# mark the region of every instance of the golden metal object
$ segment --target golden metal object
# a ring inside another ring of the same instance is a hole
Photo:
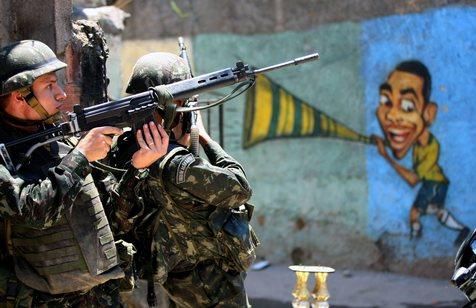
[[[292,294],[294,297],[294,301],[293,299],[292,304],[293,308],[309,308],[310,306],[309,299],[310,295],[308,290],[307,287],[307,283],[309,275],[309,273],[308,272],[296,271],[296,284]]]
[[[333,268],[321,266],[289,266],[290,269],[296,272],[296,284],[292,294],[295,297],[292,303],[293,307],[306,308],[310,307],[315,308],[328,308],[329,306],[328,300],[330,296],[328,291],[326,279],[329,273],[333,273],[335,271]],[[307,288],[307,284],[309,273],[315,273],[315,286],[312,292],[310,293]],[[313,300],[309,301],[310,294]]]

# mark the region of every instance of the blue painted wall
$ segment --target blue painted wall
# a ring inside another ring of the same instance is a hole
[[[476,58],[473,54],[476,50],[476,9],[466,7],[432,10],[421,14],[394,16],[369,21],[362,23],[362,71],[365,87],[365,102],[367,133],[381,133],[375,114],[379,95],[379,86],[386,78],[388,74],[399,62],[410,59],[417,59],[426,64],[430,71],[433,81],[431,100],[437,103],[439,107],[437,118],[431,130],[440,143],[441,149],[439,162],[451,183],[446,201],[446,207],[462,222],[472,227],[476,227],[476,199],[473,195],[476,187],[474,176],[476,169],[475,147],[476,127],[475,117],[476,107],[474,95],[476,90]],[[418,188],[410,188],[378,153],[375,149],[369,147],[366,151],[369,194],[368,215],[368,234],[376,240],[387,232],[385,239],[390,245],[395,247],[394,253],[409,260],[424,258],[453,255],[452,243],[457,233],[440,226],[434,215],[423,218],[423,237],[417,241],[409,242],[408,214]],[[411,169],[410,154],[401,163]]]
[[[392,16],[374,19],[359,23],[347,22],[322,26],[308,31],[249,36],[222,34],[199,35],[193,38],[194,58],[197,72],[203,73],[232,65],[237,58],[261,66],[298,56],[317,48],[321,54],[320,63],[274,72],[269,76],[298,96],[343,123],[363,133],[382,135],[375,113],[379,98],[379,86],[399,62],[415,58],[426,64],[430,71],[433,81],[431,100],[437,103],[439,108],[435,123],[430,130],[441,144],[439,163],[451,182],[445,206],[462,222],[472,228],[476,227],[476,199],[472,194],[476,189],[473,175],[476,171],[476,131],[474,94],[476,90],[476,8],[464,6],[435,9],[416,14]],[[411,188],[378,153],[375,146],[318,138],[284,139],[265,142],[247,150],[241,148],[244,105],[244,96],[225,105],[225,148],[243,163],[254,190],[253,202],[257,205],[254,224],[263,241],[260,254],[272,260],[281,260],[289,257],[296,248],[302,249],[305,256],[321,264],[342,266],[371,265],[381,261],[381,253],[389,258],[388,262],[408,264],[441,258],[449,261],[456,252],[453,242],[457,233],[441,226],[434,215],[422,217],[423,237],[415,242],[409,239],[408,216],[419,187]],[[218,137],[217,110],[212,110],[212,136]],[[411,151],[401,163],[411,169]]]

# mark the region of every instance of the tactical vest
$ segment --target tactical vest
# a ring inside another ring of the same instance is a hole
[[[125,276],[118,266],[118,260],[113,236],[97,189],[90,174],[85,179],[82,188],[71,207],[63,212],[63,216],[60,221],[53,226],[42,230],[34,229],[24,224],[12,222],[11,227],[11,235],[16,273],[19,280],[34,289],[53,294],[58,294],[90,289],[111,279],[116,279]]]
[[[167,273],[171,271],[182,262],[190,264],[205,260],[213,260],[225,270],[232,269],[241,272],[246,270],[251,264],[255,258],[254,248],[260,243],[249,224],[251,213],[250,205],[246,210],[240,209],[217,208],[211,205],[205,206],[195,210],[193,205],[177,204],[166,190],[162,175],[165,165],[179,152],[189,153],[186,149],[179,147],[170,151],[162,160],[156,170],[158,174],[154,179],[157,186],[150,187],[150,193],[154,201],[164,208],[159,213],[156,221],[157,227],[154,235],[154,243],[152,249],[152,254],[155,261],[155,282],[164,283],[167,278]],[[240,227],[233,229],[233,224]]]

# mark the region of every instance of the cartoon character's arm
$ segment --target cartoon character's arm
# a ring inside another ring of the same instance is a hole
[[[384,141],[381,137],[374,136],[375,139],[377,144],[379,154],[386,159],[399,175],[412,187],[416,185],[419,181],[420,180],[417,174],[412,170],[406,168],[397,163],[387,152],[385,146]]]

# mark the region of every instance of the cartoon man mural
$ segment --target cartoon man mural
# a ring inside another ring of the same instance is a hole
[[[440,147],[438,140],[432,134],[429,129],[435,119],[437,111],[437,104],[430,101],[431,87],[431,76],[426,66],[418,61],[413,60],[400,63],[388,76],[386,81],[380,87],[380,101],[376,114],[386,140],[395,158],[400,159],[406,156],[409,150],[413,148],[412,169],[407,169],[401,165],[387,153],[384,139],[376,137],[379,154],[384,157],[400,176],[411,186],[422,183],[411,209],[409,219],[412,238],[420,237],[422,228],[419,216],[427,214],[436,214],[438,220],[443,226],[460,232],[454,242],[456,246],[461,243],[469,233],[469,228],[458,222],[455,218],[444,206],[449,182],[438,162]]]

